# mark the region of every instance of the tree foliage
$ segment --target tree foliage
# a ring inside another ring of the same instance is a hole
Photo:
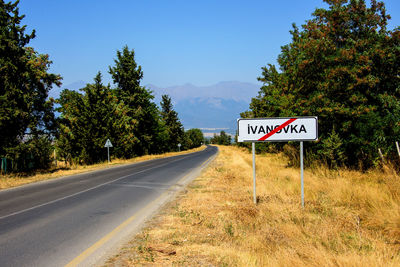
[[[160,152],[160,144],[163,139],[163,129],[161,128],[159,111],[155,103],[152,101],[154,97],[146,88],[140,85],[140,81],[143,77],[143,72],[137,64],[135,60],[135,55],[134,51],[125,46],[122,51],[117,51],[117,59],[115,59],[115,66],[109,68],[109,72],[112,76],[114,83],[118,86],[115,90],[115,94],[118,100],[124,104],[127,108],[126,112],[124,115],[132,126],[127,133],[131,141],[125,144],[124,149],[119,155],[125,157],[131,157],[137,155]]]
[[[194,128],[192,129],[190,129],[185,132],[183,146],[184,149],[190,149],[195,148],[201,146],[204,141],[204,137],[202,132],[200,129]]]
[[[123,122],[121,120],[122,116],[115,116],[119,113],[118,108],[120,108],[109,86],[103,86],[100,71],[94,79],[94,84],[87,84],[82,90],[83,94],[78,92],[67,90],[67,89],[62,92],[58,101],[61,107],[57,109],[61,114],[59,121],[59,128],[60,132],[57,142],[61,157],[79,162],[88,164],[97,162],[105,159],[104,145],[108,137],[112,142],[117,140],[116,134],[119,133],[119,128]]]
[[[231,136],[227,134],[226,133],[225,131],[221,131],[219,135],[215,134],[214,133],[213,139],[212,137],[210,141],[212,144],[225,145],[231,145]]]
[[[363,0],[325,0],[329,5],[328,9],[316,9],[312,18],[300,29],[293,24],[292,42],[284,46],[278,58],[279,71],[271,64],[263,68],[262,76],[258,79],[264,83],[257,97],[252,99],[249,112],[241,114],[247,117],[271,117],[317,115],[319,119],[319,129],[320,141],[310,146],[310,151],[317,155],[327,158],[332,162],[355,166],[361,162],[365,168],[374,164],[378,157],[377,149],[381,148],[386,153],[394,153],[394,141],[400,138],[400,103],[399,99],[400,29],[387,30],[387,22],[390,18],[383,3],[373,0],[369,5]],[[336,146],[325,140],[326,138],[335,140]],[[332,148],[340,154],[323,151]]]
[[[54,122],[53,104],[53,100],[47,100],[49,90],[52,88],[53,84],[60,85],[61,76],[49,73],[48,72],[51,62],[48,55],[39,54],[32,48],[27,46],[32,39],[35,38],[35,30],[28,34],[25,33],[26,26],[20,26],[24,16],[19,14],[18,1],[14,3],[6,3],[2,0],[0,0],[0,117],[0,156],[6,156],[16,161],[20,161],[20,157],[24,157],[32,147],[46,139],[49,145],[51,136],[57,128]],[[48,157],[48,155],[39,154],[35,156]],[[37,168],[42,167],[35,164],[31,168]],[[23,144],[29,140],[29,145]],[[38,161],[45,161],[45,158]]]
[[[172,108],[171,99],[163,95],[162,110],[161,112],[153,101],[153,97],[150,91],[140,85],[143,74],[141,67],[137,65],[134,56],[134,51],[124,47],[122,51],[117,51],[117,58],[114,66],[110,68],[110,73],[117,88],[102,85],[100,72],[94,79],[94,83],[81,89],[81,93],[68,90],[64,90],[58,100],[61,107],[57,110],[61,113],[59,125],[59,137],[57,143],[62,158],[78,163],[82,162],[89,164],[105,160],[106,156],[104,145],[108,138],[113,143],[112,154],[118,157],[129,158],[142,155],[170,151],[176,148],[178,143],[183,140],[183,128],[176,113]]]
[[[162,100],[160,104],[161,106],[161,116],[166,128],[166,138],[165,142],[167,147],[166,148],[167,151],[174,151],[178,149],[178,144],[183,142],[184,135],[184,131],[183,126],[178,117],[178,113],[173,109],[171,98],[167,95],[162,95]]]

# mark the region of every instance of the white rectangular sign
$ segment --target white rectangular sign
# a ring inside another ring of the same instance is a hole
[[[279,118],[264,118],[242,119],[238,119],[238,142],[263,142],[296,141],[314,141],[318,139],[318,117],[289,117],[285,118],[281,117]]]

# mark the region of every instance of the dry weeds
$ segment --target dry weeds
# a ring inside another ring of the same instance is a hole
[[[58,166],[54,167],[50,170],[39,171],[35,173],[31,174],[14,174],[0,175],[0,190],[3,189],[19,186],[25,184],[66,176],[87,172],[106,168],[119,165],[132,163],[161,158],[173,156],[190,153],[198,151],[205,149],[206,145],[195,149],[179,152],[172,152],[163,154],[155,155],[148,155],[140,157],[129,159],[113,159],[110,164],[106,162],[90,165],[81,165],[67,166],[62,162],[58,162]]]
[[[305,209],[300,208],[300,178],[299,169],[286,167],[285,159],[278,155],[257,155],[257,173],[258,205],[253,205],[251,154],[241,148],[220,146],[220,153],[215,161],[189,187],[186,193],[181,194],[162,214],[117,256],[109,260],[107,266],[165,265],[192,266],[208,265],[217,266],[400,266],[400,260],[400,177],[389,170],[364,173],[348,170],[330,171],[322,167],[314,170],[305,170]]]

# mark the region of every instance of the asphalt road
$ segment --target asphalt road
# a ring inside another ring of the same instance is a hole
[[[97,263],[128,234],[132,234],[138,226],[177,190],[197,175],[200,171],[217,153],[217,148],[208,146],[205,150],[190,154],[138,163],[47,181],[12,189],[0,191],[0,266],[64,266],[68,264],[85,266]]]

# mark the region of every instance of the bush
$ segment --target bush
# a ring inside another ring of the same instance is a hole
[[[327,163],[330,168],[337,169],[338,167],[343,165],[347,160],[343,146],[343,143],[340,137],[335,131],[336,130],[332,130],[332,131],[327,138],[322,139],[321,144],[321,148],[318,152],[318,154],[322,156],[323,161]]]
[[[11,148],[7,151],[7,157],[11,162],[11,166],[8,166],[8,170],[15,172],[28,172],[33,170],[42,169],[48,169],[51,165],[51,158],[53,147],[50,140],[46,137],[35,137],[21,143],[15,147]]]

